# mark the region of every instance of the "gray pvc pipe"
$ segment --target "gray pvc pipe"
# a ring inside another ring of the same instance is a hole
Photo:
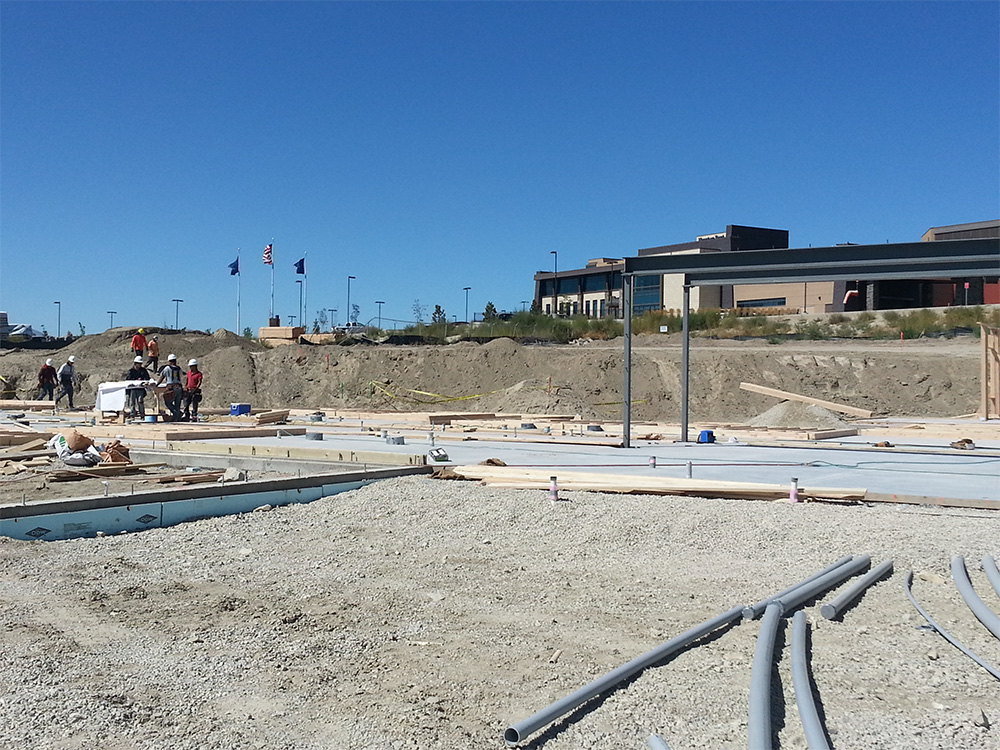
[[[835,618],[870,586],[892,571],[893,567],[893,560],[888,560],[871,570],[831,602],[822,605],[820,610],[823,617],[830,620]]]
[[[808,583],[803,584],[790,593],[776,599],[772,602],[780,605],[783,614],[790,611],[806,601],[831,588],[870,565],[870,556],[864,555],[855,558],[850,562]]]
[[[527,718],[508,727],[503,735],[507,745],[513,745],[577,707],[648,667],[661,661],[670,655],[711,632],[738,619],[742,612],[742,606],[737,606],[691,629],[617,668]]]
[[[809,675],[809,667],[806,650],[807,631],[808,627],[804,610],[798,610],[792,620],[791,666],[796,702],[809,750],[830,750],[830,746],[813,697]]]
[[[773,602],[767,605],[761,624],[752,665],[750,688],[748,720],[748,745],[751,750],[769,750],[772,746],[771,701],[771,677],[774,649],[778,626],[782,617],[782,609],[780,604]]]
[[[650,750],[670,750],[669,746],[665,740],[657,734],[651,734],[647,741],[648,746]]]
[[[981,562],[982,567],[997,595],[1000,596],[1000,571],[995,560],[992,556],[987,555],[983,557]]]
[[[770,602],[789,594],[801,586],[807,584],[836,569],[848,563],[853,559],[850,554],[841,558],[832,564],[812,575],[776,594],[773,594],[755,604],[743,608],[742,614],[745,619],[756,619],[765,609]]]
[[[918,603],[912,593],[913,570],[909,570],[904,581],[904,590],[912,604],[917,610],[938,633],[953,645],[972,659],[998,680],[1000,680],[1000,670],[984,660],[956,639],[939,625]]]
[[[951,568],[952,577],[962,597],[980,622],[996,637],[1000,640],[1000,618],[992,611],[975,591],[973,587],[966,568],[964,556],[957,555],[952,558]]]

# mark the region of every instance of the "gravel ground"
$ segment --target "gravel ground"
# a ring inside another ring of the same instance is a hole
[[[545,492],[493,489],[467,483],[410,478],[386,481],[314,503],[107,538],[54,542],[0,541],[4,657],[0,662],[0,746],[7,748],[500,748],[505,728],[622,663],[720,612],[773,593],[848,553],[895,559],[896,575],[872,588],[838,623],[825,621],[811,602],[813,676],[834,748],[1000,748],[1000,684],[923,624],[901,589],[905,570],[916,569],[915,595],[934,617],[987,660],[1000,664],[1000,644],[972,616],[949,579],[950,555],[966,554],[975,587],[995,612],[1000,606],[977,563],[983,554],[1000,555],[1000,527],[995,516],[981,511],[940,511],[900,506],[849,506],[568,493],[569,502],[550,503]],[[744,622],[676,656],[527,741],[530,747],[640,749],[651,732],[661,733],[673,749],[745,747],[749,680],[758,624]],[[773,723],[781,748],[806,747],[794,701],[787,648],[791,621],[780,633]]]

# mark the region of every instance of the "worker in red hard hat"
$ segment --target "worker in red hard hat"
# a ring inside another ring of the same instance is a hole
[[[184,406],[183,421],[197,421],[198,417],[197,413],[198,409],[198,405],[202,399],[202,392],[201,388],[203,380],[203,374],[199,368],[199,364],[197,359],[190,359],[188,363],[189,369],[185,376]]]

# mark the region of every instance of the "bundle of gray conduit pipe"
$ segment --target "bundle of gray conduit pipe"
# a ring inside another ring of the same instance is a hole
[[[771,679],[774,645],[780,620],[785,613],[834,586],[870,565],[870,555],[859,556],[810,581],[806,582],[767,601],[753,661],[751,678],[748,720],[748,744],[751,750],[768,750],[773,747],[771,716]],[[824,744],[809,744],[810,749],[827,747],[824,733],[821,726],[818,734]]]
[[[505,730],[504,739],[509,746],[515,745],[562,716],[595,697],[610,690],[622,682],[650,666],[654,665],[706,635],[743,617],[754,617],[758,607],[762,610],[772,601],[792,601],[794,596],[800,603],[835,584],[827,581],[814,589],[815,585],[827,580],[843,568],[850,566],[853,571],[870,563],[868,557],[858,559],[847,556],[806,579],[763,601],[763,607],[759,604],[748,607],[737,606],[689,630],[677,637],[617,668],[523,720],[511,725]],[[810,586],[801,600],[796,598],[796,593],[806,586]],[[768,666],[768,727],[770,726],[769,711],[769,684],[770,666]],[[850,572],[842,576],[846,577],[854,573]],[[837,583],[844,578],[836,578]],[[773,637],[771,641],[773,652]]]

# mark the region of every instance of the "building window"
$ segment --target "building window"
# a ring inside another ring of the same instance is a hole
[[[546,302],[545,309],[545,314],[547,315],[551,314],[551,304],[547,303]]]
[[[588,299],[586,302],[585,300],[585,315],[590,318],[591,312],[591,303]]]
[[[659,311],[662,306],[662,275],[650,275],[646,276],[634,276],[633,314],[641,314],[648,311]]]
[[[746,300],[738,301],[736,304],[737,308],[756,308],[779,307],[784,307],[786,304],[786,298],[770,298],[766,299]]]
[[[605,317],[605,309],[606,303],[605,299],[601,299],[600,302],[600,317]]]

